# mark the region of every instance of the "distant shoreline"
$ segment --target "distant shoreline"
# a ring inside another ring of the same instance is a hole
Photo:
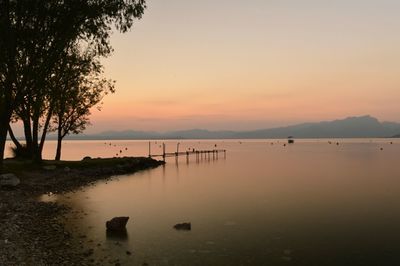
[[[169,141],[174,140],[178,141],[183,140],[191,140],[195,141],[202,140],[285,140],[288,138],[286,137],[262,138],[119,138],[106,137],[102,138],[65,138],[66,141],[124,141],[133,141],[131,140],[140,141],[160,141],[164,140]],[[354,139],[396,139],[400,138],[400,134],[395,136],[385,137],[379,137],[374,136],[368,137],[313,137],[293,138],[299,140],[311,140],[316,139],[314,140],[322,139],[326,140],[333,139],[345,139],[349,140]],[[51,141],[55,141],[58,139],[49,137],[48,140]],[[24,138],[16,138],[20,141],[24,141]],[[11,139],[7,139],[7,141],[11,142]]]
[[[344,138],[400,138],[400,123],[390,122],[381,122],[377,119],[368,115],[356,117],[350,117],[340,120],[326,121],[314,123],[306,123],[288,126],[262,129],[237,131],[229,130],[221,130],[193,129],[169,131],[165,132],[129,130],[115,131],[107,131],[84,135],[70,135],[65,138],[69,140],[197,140],[220,139],[284,139],[292,135],[296,139],[326,139],[333,138],[337,139]],[[50,134],[47,139],[56,139],[56,136]]]

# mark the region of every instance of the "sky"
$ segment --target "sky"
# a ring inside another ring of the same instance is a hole
[[[400,1],[388,0],[246,0],[201,0],[147,0],[148,7],[143,17],[130,32],[123,34],[115,32],[110,39],[115,50],[112,56],[103,60],[106,76],[116,80],[116,94],[105,97],[102,112],[93,111],[92,125],[87,132],[91,133],[109,130],[150,130],[161,131],[200,128],[214,130],[249,130],[369,114],[383,121],[400,121]]]

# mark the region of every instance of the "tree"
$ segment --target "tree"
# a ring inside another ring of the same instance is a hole
[[[41,148],[40,141],[44,139],[47,131],[45,119],[41,125],[42,119],[48,109],[51,96],[51,74],[57,63],[65,57],[69,49],[77,43],[94,48],[98,56],[107,56],[113,51],[109,41],[112,25],[121,32],[125,32],[131,28],[135,19],[140,19],[146,7],[145,0],[0,0],[0,167],[3,161],[6,138],[13,112],[23,121],[26,141],[35,159],[41,161]],[[42,129],[42,138],[38,135]]]
[[[14,62],[13,62],[17,55],[16,50],[16,39],[15,32],[11,30],[11,26],[13,23],[11,17],[11,9],[9,1],[5,1],[1,0],[0,5],[0,83],[0,163],[4,156],[5,142],[7,135],[8,127],[12,113],[16,105],[17,99],[21,99],[21,94],[17,89],[16,84],[17,76]]]
[[[100,110],[101,101],[106,94],[114,92],[114,83],[113,81],[102,78],[102,66],[90,51],[81,56],[78,49],[74,49],[68,57],[60,70],[58,81],[59,83],[55,89],[54,100],[50,106],[54,113],[53,118],[53,130],[57,132],[57,146],[55,160],[60,160],[61,154],[62,141],[69,133],[76,134],[83,132],[90,123],[89,117],[91,113],[91,108],[96,106]]]

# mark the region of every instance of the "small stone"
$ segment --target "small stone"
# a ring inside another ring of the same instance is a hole
[[[190,231],[191,229],[191,223],[182,223],[174,225],[174,228],[177,230],[181,230]]]
[[[93,255],[94,251],[93,249],[90,249],[86,251],[82,254],[87,257],[88,257],[92,255]]]

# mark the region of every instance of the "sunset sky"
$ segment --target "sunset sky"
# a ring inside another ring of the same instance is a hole
[[[115,50],[112,56],[104,61],[107,77],[116,80],[116,94],[106,97],[102,112],[95,111],[92,118],[93,126],[88,129],[88,133],[110,130],[166,130],[200,128],[215,130],[223,129],[236,130],[263,128],[305,122],[327,120],[369,114],[381,120],[400,121],[400,0],[247,0],[200,0],[148,0],[148,7],[144,16],[131,31],[125,34],[114,33],[111,41]]]

